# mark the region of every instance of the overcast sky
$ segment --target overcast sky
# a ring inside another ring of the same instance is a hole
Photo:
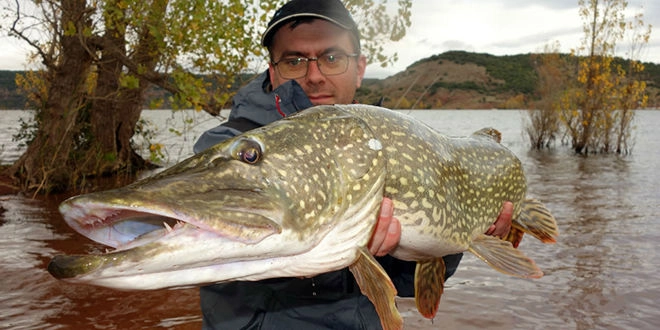
[[[378,65],[370,65],[365,73],[367,77],[384,78],[401,71],[418,60],[450,50],[462,50],[500,55],[511,55],[542,51],[545,45],[558,40],[563,53],[579,46],[583,36],[581,19],[578,13],[578,0],[413,0],[412,15],[412,24],[403,40],[387,46],[391,49],[397,51],[399,59],[396,65],[381,69]],[[660,64],[660,0],[629,0],[629,16],[639,12],[644,12],[644,21],[654,27],[650,41],[642,56],[641,60]],[[0,40],[0,70],[25,70],[25,53],[29,48],[5,36],[6,30]],[[621,56],[625,56],[626,46],[622,42],[618,48]]]
[[[584,35],[582,21],[579,15],[578,0],[413,0],[412,15],[412,24],[403,40],[391,45],[398,52],[399,60],[394,66],[383,69],[376,65],[370,65],[365,76],[382,78],[399,72],[420,59],[451,50],[461,50],[499,55],[511,55],[542,51],[546,45],[558,40],[563,53],[579,46]],[[629,0],[628,12],[630,16],[640,12],[644,13],[644,21],[654,27],[649,43],[642,56],[642,60],[660,64],[660,0]],[[619,46],[621,56],[625,56],[626,47],[622,42]]]

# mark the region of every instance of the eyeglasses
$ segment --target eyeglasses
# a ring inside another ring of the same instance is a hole
[[[282,78],[287,79],[296,79],[304,77],[307,73],[310,61],[316,61],[320,72],[326,76],[338,75],[346,72],[347,71],[350,58],[359,56],[359,54],[328,54],[318,57],[311,58],[301,57],[286,57],[277,62],[271,62],[277,69]]]

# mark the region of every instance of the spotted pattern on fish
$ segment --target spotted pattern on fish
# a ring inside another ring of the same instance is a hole
[[[526,192],[526,183],[520,162],[511,152],[499,143],[496,131],[492,129],[485,129],[467,137],[452,138],[438,133],[429,127],[398,112],[385,112],[368,107],[347,105],[340,107],[318,107],[318,112],[338,111],[357,117],[364,121],[384,147],[387,171],[384,194],[394,200],[395,215],[404,225],[404,234],[398,256],[408,259],[420,258],[420,251],[426,251],[430,248],[438,254],[463,251],[475,236],[484,232],[497,216],[503,201],[521,201]],[[419,237],[436,237],[445,241],[445,249],[439,249],[435,246],[420,246]],[[409,242],[416,251],[406,249]],[[520,211],[516,203],[516,214]]]

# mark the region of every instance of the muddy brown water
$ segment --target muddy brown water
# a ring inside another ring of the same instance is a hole
[[[660,111],[641,111],[637,113],[634,151],[629,157],[604,156],[580,157],[561,147],[542,153],[529,151],[521,129],[524,113],[519,111],[426,111],[410,113],[449,135],[465,135],[484,126],[493,126],[502,131],[504,143],[523,160],[529,184],[529,194],[543,201],[557,218],[561,232],[558,244],[544,245],[526,237],[520,248],[544,270],[545,276],[538,280],[523,280],[502,275],[471,255],[466,255],[457,272],[447,283],[438,316],[432,321],[419,317],[410,299],[400,299],[398,303],[408,329],[657,329],[660,325],[660,261],[657,257],[660,249],[660,142]],[[66,284],[52,278],[45,269],[50,258],[57,254],[102,252],[102,247],[75,233],[65,225],[57,210],[58,203],[67,196],[51,196],[34,199],[19,195],[0,195],[0,329],[200,329],[201,320],[197,289],[124,292],[88,286]],[[0,162],[9,164],[22,151],[11,139],[22,111],[0,111]],[[218,122],[208,121],[187,138],[156,137],[174,146],[187,145],[179,157],[185,156],[196,135]],[[162,127],[170,114],[164,111],[146,114]]]

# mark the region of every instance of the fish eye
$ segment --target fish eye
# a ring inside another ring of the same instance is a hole
[[[251,165],[257,163],[261,160],[262,156],[262,152],[261,147],[256,141],[246,140],[242,141],[241,145],[236,154],[238,160]]]
[[[259,149],[253,147],[249,147],[249,148],[242,150],[239,156],[242,161],[249,164],[254,164],[258,162],[260,160],[261,156],[260,150],[257,150]]]

